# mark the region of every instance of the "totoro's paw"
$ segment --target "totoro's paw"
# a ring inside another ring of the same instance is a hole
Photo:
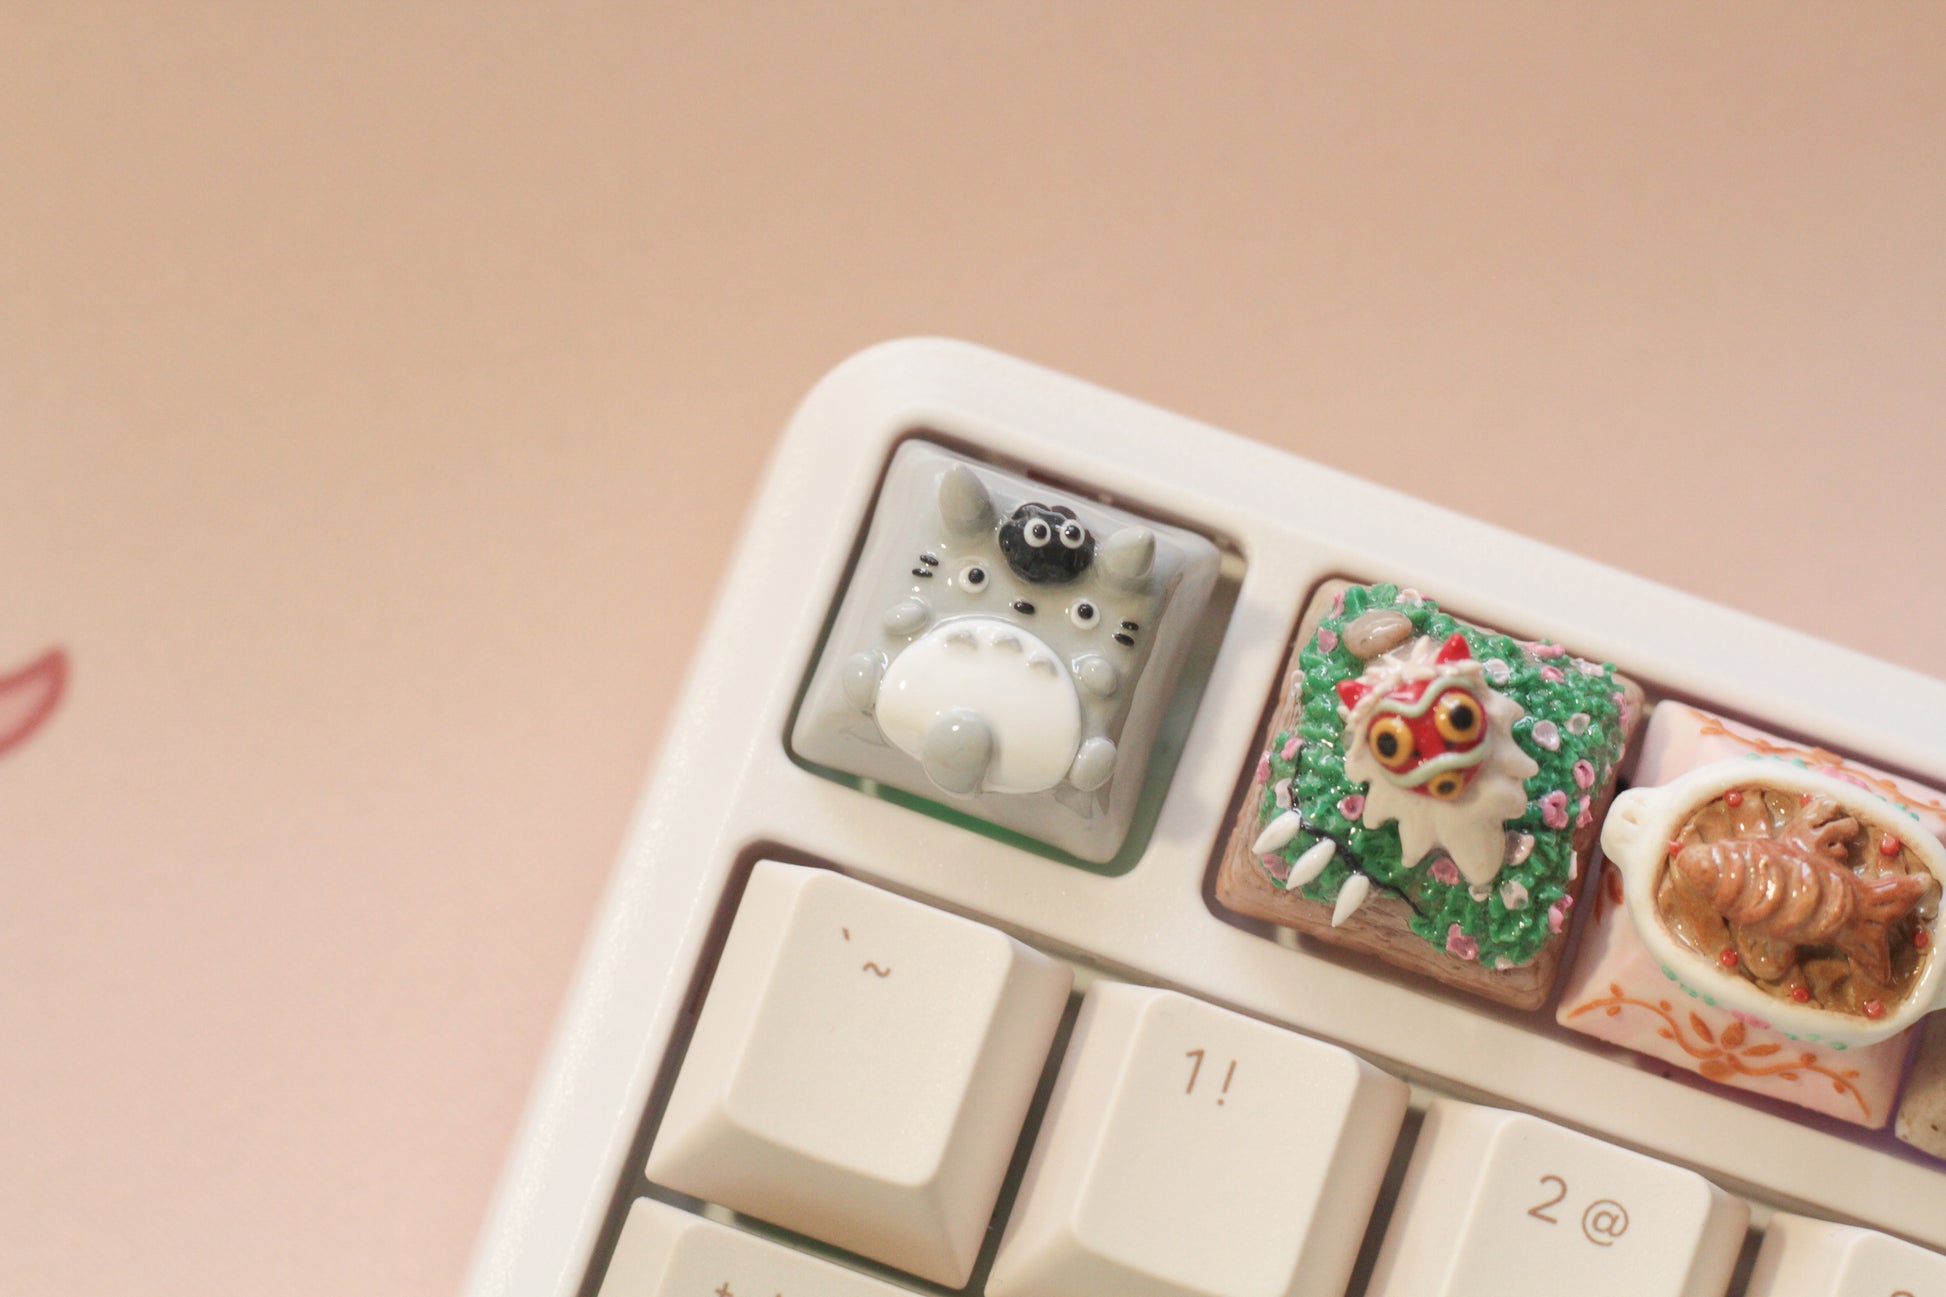
[[[928,778],[948,793],[971,795],[979,790],[993,754],[993,736],[990,726],[979,714],[967,709],[956,709],[939,716],[928,729],[923,743],[922,764]]]
[[[1097,736],[1085,741],[1081,746],[1069,771],[1068,781],[1081,791],[1093,791],[1106,783],[1113,773],[1117,752],[1115,744],[1105,737]]]

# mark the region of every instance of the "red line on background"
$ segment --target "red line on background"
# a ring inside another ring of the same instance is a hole
[[[64,692],[68,673],[67,655],[58,647],[48,651],[21,669],[0,678],[0,757],[23,743],[43,725],[56,708]]]

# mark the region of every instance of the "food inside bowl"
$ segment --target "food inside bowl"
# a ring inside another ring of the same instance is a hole
[[[1923,829],[1871,822],[1822,794],[1753,786],[1728,789],[1693,812],[1669,839],[1655,894],[1657,912],[1672,938],[1780,1000],[1873,1020],[1883,1018],[1905,1001],[1926,971],[1941,885],[1905,840]]]

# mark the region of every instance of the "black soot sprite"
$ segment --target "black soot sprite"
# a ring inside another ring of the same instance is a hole
[[[1001,551],[1015,575],[1033,584],[1062,584],[1076,579],[1091,565],[1096,540],[1066,507],[1027,503],[1020,506],[1000,527],[998,538]]]

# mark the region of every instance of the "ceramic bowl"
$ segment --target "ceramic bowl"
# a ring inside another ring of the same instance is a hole
[[[1858,821],[1866,831],[1893,835],[1946,887],[1946,847],[1892,803],[1843,779],[1783,762],[1738,759],[1701,767],[1663,785],[1626,791],[1616,797],[1602,827],[1602,850],[1621,872],[1628,911],[1641,938],[1668,974],[1687,990],[1712,1003],[1753,1017],[1797,1039],[1848,1046],[1872,1043],[1896,1035],[1946,1003],[1946,961],[1940,957],[1941,922],[1937,912],[1923,925],[1931,938],[1924,951],[1925,963],[1905,997],[1876,1020],[1770,996],[1743,976],[1683,943],[1667,929],[1654,898],[1671,840],[1692,815],[1732,789],[1760,789],[1826,796]]]

